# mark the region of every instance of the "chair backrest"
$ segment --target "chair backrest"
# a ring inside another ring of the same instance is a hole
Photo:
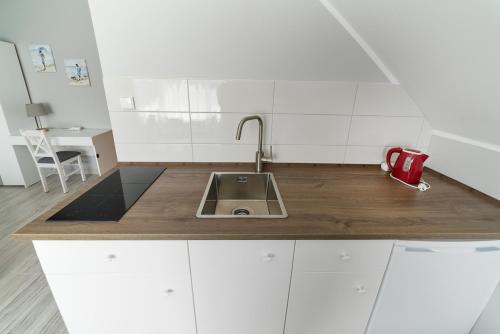
[[[45,132],[38,130],[20,130],[21,135],[23,136],[27,144],[29,150],[36,164],[37,164],[39,158],[47,157],[51,157],[55,164],[61,164],[56,154],[45,133]]]

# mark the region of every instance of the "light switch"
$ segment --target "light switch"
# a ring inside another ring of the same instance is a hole
[[[135,110],[135,105],[134,98],[132,97],[120,97],[120,106],[122,110]]]

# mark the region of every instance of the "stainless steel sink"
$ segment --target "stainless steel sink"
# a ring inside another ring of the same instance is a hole
[[[222,172],[212,172],[203,197],[197,212],[196,216],[200,218],[286,218],[287,214],[280,194],[276,182],[272,173],[244,173]]]

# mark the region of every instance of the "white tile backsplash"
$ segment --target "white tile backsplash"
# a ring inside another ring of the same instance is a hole
[[[190,117],[189,113],[153,112],[129,112],[110,112],[110,117],[113,128],[113,135],[116,143],[191,143],[190,122]]]
[[[388,148],[381,146],[347,146],[346,150],[345,159],[344,163],[349,164],[379,164],[385,160],[386,153]]]
[[[363,146],[402,146],[415,147],[422,125],[423,118],[419,117],[392,117],[370,116],[353,116],[350,129],[348,145]]]
[[[146,144],[142,143],[138,144],[124,143],[117,143],[116,146],[118,161],[133,162],[192,162],[192,144],[160,144],[150,143]]]
[[[258,131],[257,122],[251,121],[245,125],[241,142],[235,140],[237,125],[243,116],[258,114],[264,118],[264,142],[267,150],[272,143],[274,152],[273,158],[274,162],[377,164],[384,160],[385,152],[389,146],[428,148],[431,129],[413,102],[399,86],[390,84],[253,80],[188,80],[120,77],[105,79],[105,88],[118,154],[119,161],[254,162]],[[120,97],[134,97],[137,111],[120,111]]]
[[[331,146],[309,145],[273,145],[273,162],[290,163],[309,163],[313,162],[318,163],[343,163],[344,160],[345,146]]]
[[[318,145],[345,145],[349,126],[350,116],[316,115],[302,115],[280,114],[275,114],[273,117],[273,144],[295,144]]]
[[[235,138],[238,124],[242,118],[254,114],[219,113],[192,113],[191,117],[192,139],[193,143],[226,143],[233,144],[237,143],[246,144],[256,144],[258,136],[258,122],[254,120],[246,122],[243,128],[241,140],[237,142]],[[272,125],[272,115],[268,114],[260,114],[264,122],[264,128],[263,143],[270,143]]]
[[[421,130],[417,143],[416,147],[427,147],[429,146],[432,134],[432,129],[428,121],[424,119],[423,122]]]
[[[260,114],[265,113],[272,113],[274,84],[274,81],[254,80],[189,80],[189,92],[190,108],[191,112],[212,112],[235,113],[256,113]]]
[[[354,111],[354,115],[369,115],[392,116],[422,116],[420,111],[413,101],[407,94],[401,86],[397,85],[377,83],[359,83]]]
[[[197,162],[255,162],[255,156],[257,149],[257,145],[241,144],[193,144],[194,161]],[[269,152],[269,146],[265,145],[263,149],[266,154]]]
[[[188,80],[135,78],[131,77],[118,77],[114,78],[103,78],[108,107],[109,111],[122,111],[120,104],[120,97],[133,97],[135,104],[135,110],[140,111],[162,111],[189,112],[188,92],[187,81]]]
[[[300,81],[276,81],[275,96],[275,104],[274,113],[306,114],[348,115],[352,114],[357,84],[353,83],[323,82],[318,81],[314,82]]]

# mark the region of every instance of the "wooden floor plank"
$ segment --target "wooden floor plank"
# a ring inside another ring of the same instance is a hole
[[[63,194],[58,177],[54,175],[48,178],[50,192],[43,193],[40,183],[29,188],[19,187],[0,187],[0,334],[66,334],[67,332],[37,258],[31,242],[26,240],[13,240],[10,235],[18,229],[28,223],[76,190],[82,185],[82,181],[75,175],[68,180],[69,194]]]

